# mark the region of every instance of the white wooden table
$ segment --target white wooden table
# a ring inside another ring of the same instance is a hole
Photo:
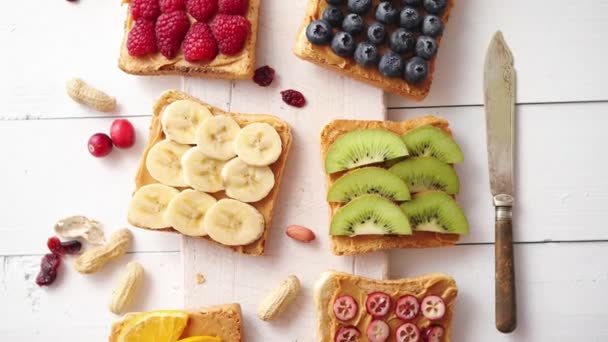
[[[603,150],[608,107],[608,67],[604,42],[608,33],[608,3],[600,0],[576,1],[458,1],[441,47],[434,86],[428,99],[420,103],[390,96],[386,97],[389,119],[399,120],[433,112],[448,119],[467,160],[457,168],[463,183],[461,199],[471,223],[471,234],[454,248],[394,251],[391,255],[390,275],[395,278],[439,270],[454,275],[461,289],[456,310],[454,341],[608,341],[608,229],[604,220],[608,220],[608,163]],[[63,1],[18,1],[0,10],[0,149],[2,158],[0,208],[0,341],[104,341],[113,315],[105,308],[120,265],[111,265],[98,274],[84,277],[65,266],[55,286],[49,289],[38,288],[33,281],[54,221],[69,214],[86,214],[103,222],[108,232],[123,225],[133,175],[143,146],[152,102],[164,89],[180,88],[225,109],[249,112],[271,112],[288,120],[295,128],[296,144],[315,140],[316,136],[298,136],[298,125],[309,119],[305,112],[284,105],[276,93],[287,86],[302,90],[310,99],[309,109],[322,102],[328,114],[362,115],[348,98],[335,98],[310,86],[310,79],[341,85],[337,91],[376,94],[376,90],[302,62],[290,54],[293,36],[303,14],[305,1],[263,1],[258,65],[271,64],[280,75],[271,92],[248,82],[213,81],[173,77],[151,78],[128,76],[116,68],[124,11],[116,1],[82,0],[77,5]],[[518,75],[517,150],[517,201],[515,227],[519,328],[512,335],[502,335],[494,329],[493,211],[489,196],[481,86],[482,62],[491,33],[501,28],[515,56]],[[184,307],[180,237],[136,231],[136,242],[127,258],[141,262],[149,274],[142,296],[134,306],[135,310]],[[106,131],[116,115],[132,119],[140,138],[133,149],[116,153],[103,160],[93,159],[86,150],[86,141],[93,132]],[[121,107],[112,115],[95,113],[71,102],[64,93],[64,81],[77,75],[117,96]],[[304,338],[289,336],[290,328],[297,329],[299,316],[308,317],[313,313],[293,311],[289,320],[279,325],[284,337],[276,341],[314,341],[313,335]],[[322,198],[323,184],[308,184],[292,195],[296,198]],[[316,156],[293,156],[286,177],[297,174],[298,164],[314,160]],[[303,217],[289,217],[289,210],[279,222],[306,221]],[[246,327],[255,329],[259,322],[253,317],[246,317]],[[267,286],[272,287],[282,275],[270,273]],[[303,205],[325,211],[324,203],[297,203]],[[261,289],[253,289],[251,301],[256,302]],[[306,279],[305,290],[309,292],[312,279]],[[322,233],[327,227],[310,227]]]

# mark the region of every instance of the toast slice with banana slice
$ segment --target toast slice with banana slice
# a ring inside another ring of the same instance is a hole
[[[237,303],[220,305],[204,308],[187,310],[179,313],[185,313],[187,316],[187,322],[180,334],[180,340],[196,336],[207,336],[208,339],[203,340],[209,342],[243,342],[242,320],[241,307]],[[128,313],[112,324],[109,342],[121,342],[120,337],[123,329],[128,328],[130,322],[138,317],[143,317],[138,313]]]
[[[452,322],[458,289],[454,279],[443,273],[433,273],[411,278],[391,280],[377,280],[335,271],[325,271],[314,286],[314,302],[317,319],[317,341],[323,342],[340,341],[368,341],[375,340],[403,342],[411,341],[451,342]]]
[[[460,238],[459,234],[440,232],[413,230],[411,234],[406,235],[394,234],[379,234],[375,231],[370,234],[352,235],[340,235],[330,234],[332,252],[337,255],[351,255],[396,248],[414,248],[437,247],[454,245]],[[364,130],[372,130],[386,132],[400,136],[419,128],[430,126],[438,129],[451,140],[451,132],[447,120],[430,115],[407,120],[402,122],[384,121],[350,120],[334,120],[327,124],[322,130],[320,135],[322,160],[326,161],[330,148],[339,138],[350,132]],[[326,181],[328,192],[332,191],[332,186],[343,176],[354,170],[362,170],[358,167],[353,169],[335,172],[327,172]],[[349,203],[334,201],[330,198],[328,202],[330,213],[330,221],[332,222],[338,212]],[[383,162],[363,166],[373,166],[377,169],[389,169],[389,165]],[[371,189],[369,196],[375,197],[379,189]],[[384,206],[395,209],[395,205],[390,203]],[[394,160],[399,161],[405,157],[401,157]],[[368,141],[363,138],[356,141]],[[445,166],[451,170],[451,166]],[[378,215],[384,215],[384,211]]]
[[[191,236],[197,236],[232,249],[242,254],[263,255],[271,223],[272,215],[292,140],[291,131],[286,122],[274,116],[268,115],[228,113],[178,90],[170,90],[163,93],[154,105],[148,140],[135,179],[135,189],[129,208],[128,220],[133,225],[140,228],[180,233]]]

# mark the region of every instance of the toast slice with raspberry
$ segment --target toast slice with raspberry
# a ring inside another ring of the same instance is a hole
[[[188,316],[188,322],[180,338],[181,339],[194,336],[208,336],[220,338],[224,342],[243,342],[242,319],[240,304],[225,304],[204,308],[187,310]],[[135,317],[137,313],[128,313],[112,324],[109,342],[118,342],[118,337],[123,327],[131,318]]]
[[[436,341],[450,342],[455,303],[458,292],[457,284],[450,276],[440,273],[433,273],[411,278],[391,280],[379,280],[333,271],[325,271],[314,286],[314,300],[317,319],[317,341],[323,342],[342,341],[340,334],[359,334],[360,339],[351,339],[367,341],[367,331],[375,325],[375,332],[388,328],[391,341],[401,341],[398,337],[398,329],[405,324],[410,337],[418,333],[418,338],[404,339],[403,341],[427,341],[422,335],[433,333],[442,337]],[[374,312],[375,318],[368,311],[381,308],[366,304],[374,303],[375,298],[384,298],[389,300],[386,312]],[[433,303],[439,306],[443,304],[443,314],[433,316],[421,310],[427,307],[430,299],[434,299]],[[343,315],[353,308],[357,311],[338,319],[337,315]],[[334,305],[342,299],[345,305]]]
[[[158,52],[141,57],[130,56],[127,46],[128,35],[135,23],[131,13],[132,0],[123,0],[123,4],[127,4],[127,13],[124,28],[124,35],[121,46],[118,64],[119,68],[128,74],[143,75],[171,75],[192,76],[210,78],[233,79],[250,79],[254,74],[256,59],[256,46],[260,0],[249,0],[248,7],[245,16],[251,24],[250,32],[247,37],[243,48],[239,53],[230,56],[219,53],[212,61],[188,62],[185,58],[181,48],[174,58],[169,59]],[[191,24],[195,22],[194,18],[190,17]]]
[[[324,11],[328,6],[326,0],[308,0],[305,16],[299,28],[293,51],[300,58],[323,67],[382,89],[387,92],[419,100],[423,100],[429,93],[433,79],[433,75],[435,68],[436,54],[428,63],[428,78],[418,83],[411,83],[406,81],[401,77],[390,78],[381,74],[375,66],[364,67],[356,63],[353,58],[339,56],[333,52],[329,45],[314,45],[307,39],[306,29],[310,23],[321,18]],[[454,0],[448,0],[447,6],[440,16],[444,24],[448,22],[451,11],[454,5]],[[373,5],[364,19],[367,25],[374,21],[373,12],[379,1],[372,1]],[[440,46],[441,36],[436,38],[437,46]],[[389,47],[381,47],[380,52],[384,53]],[[345,16],[346,6],[341,6]],[[359,36],[365,36],[366,32],[362,32]]]
[[[255,122],[267,123],[275,129],[281,138],[282,146],[282,151],[277,161],[269,165],[275,177],[274,186],[268,195],[261,200],[251,204],[261,213],[264,219],[264,231],[261,237],[248,245],[240,246],[226,246],[219,243],[206,236],[200,238],[244,254],[255,255],[264,255],[265,246],[270,230],[274,207],[279,191],[282,178],[292,141],[292,136],[290,128],[287,123],[275,116],[259,114],[242,114],[225,112],[185,93],[175,90],[167,90],[161,95],[154,105],[152,118],[150,127],[148,143],[144,151],[135,179],[135,192],[142,186],[159,182],[151,176],[146,166],[146,158],[151,148],[157,143],[166,138],[162,129],[161,118],[164,109],[170,104],[179,100],[189,100],[197,102],[208,108],[213,115],[224,115],[232,118],[242,127]],[[219,200],[228,197],[223,190],[210,195]],[[171,227],[162,229],[153,229],[175,233],[180,233]],[[130,223],[137,227],[152,230],[135,222]]]
[[[339,236],[330,235],[332,253],[339,255],[353,255],[396,248],[414,248],[437,247],[454,245],[459,239],[461,235],[419,231],[414,231],[412,235],[373,235]],[[329,148],[341,135],[354,130],[379,128],[386,129],[400,135],[421,126],[434,126],[441,129],[451,135],[447,120],[433,116],[424,116],[400,122],[386,121],[346,120],[333,120],[322,129],[320,136],[322,161],[326,158]],[[326,185],[328,190],[345,172],[339,172],[326,176]],[[345,203],[328,202],[330,210],[330,220]]]

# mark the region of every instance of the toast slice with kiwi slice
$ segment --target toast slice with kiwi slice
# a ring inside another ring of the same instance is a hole
[[[401,137],[406,146],[410,145],[406,154],[396,147],[384,148],[392,151],[388,156],[373,154],[368,157],[365,150],[358,146],[351,156],[355,159],[361,159],[361,150],[367,160],[362,163],[353,164],[352,160],[340,160],[339,156],[335,158],[342,167],[337,167],[334,162],[326,163],[326,184],[330,197],[328,201],[331,221],[342,208],[349,205],[348,201],[335,201],[340,196],[332,186],[336,183],[355,183],[360,190],[354,193],[358,195],[374,193],[389,199],[394,193],[383,188],[375,189],[365,189],[354,180],[348,180],[346,175],[371,167],[387,169],[391,166],[401,173],[393,172],[404,180],[410,189],[421,190],[446,191],[449,197],[458,192],[458,179],[450,165],[448,172],[436,171],[434,166],[442,161],[429,161],[424,158],[437,158],[444,154],[449,156],[448,160],[452,162],[462,161],[462,153],[460,149],[443,140],[442,134],[451,138],[451,132],[447,120],[433,116],[424,116],[402,122],[351,120],[336,120],[329,123],[323,128],[320,136],[322,160],[326,161],[328,156],[337,146],[331,146],[339,140],[352,139],[347,135],[352,132],[364,130],[387,131]],[[432,224],[428,225],[418,217],[417,224],[429,229],[419,230],[410,223],[410,228],[414,228],[411,235],[403,234],[373,234],[349,235],[348,232],[338,235],[330,235],[332,253],[339,255],[352,255],[396,248],[419,248],[449,246],[458,242],[460,235],[445,232]],[[431,148],[423,143],[427,135],[437,136],[437,131],[441,132],[437,140],[441,144],[435,149]],[[368,226],[369,222],[375,220],[377,214],[369,210],[358,225]],[[468,224],[462,225],[461,215],[463,211],[458,211],[456,223],[461,234],[468,230]],[[414,167],[405,168],[398,163],[414,163]],[[425,173],[428,168],[431,178],[421,177],[419,173]],[[403,218],[387,219],[382,217],[378,220],[392,222]],[[341,195],[346,199],[352,199],[353,194]],[[402,138],[408,132],[414,134],[408,138]],[[343,224],[343,229],[347,231],[350,225]],[[352,170],[353,165],[361,168]],[[422,204],[427,205],[429,201],[425,200]],[[358,217],[351,212],[350,217]],[[415,202],[419,195],[414,195]],[[416,184],[408,184],[411,180]],[[437,172],[436,177],[432,172]],[[394,144],[390,138],[390,144]],[[337,169],[341,171],[332,172]]]
[[[457,285],[453,278],[443,273],[432,273],[415,277],[390,280],[379,280],[333,271],[325,271],[314,286],[314,300],[317,319],[317,341],[323,342],[340,341],[368,341],[367,334],[371,329],[375,334],[388,333],[391,341],[451,341],[452,324],[458,289]],[[389,305],[385,308],[386,312],[376,312],[379,306],[374,307],[374,299],[386,299]],[[344,335],[351,337],[358,333],[359,339],[347,339]],[[409,334],[398,334],[405,329]],[[434,334],[434,339],[427,338],[429,334]],[[374,310],[374,316],[369,312]]]

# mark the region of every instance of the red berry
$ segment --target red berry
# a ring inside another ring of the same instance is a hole
[[[248,6],[248,0],[219,0],[218,6],[219,8],[219,13],[223,14],[238,15],[243,15],[247,12]]]
[[[112,142],[111,138],[107,135],[103,133],[96,133],[89,138],[88,145],[88,149],[91,154],[96,157],[103,157],[107,155],[111,152],[112,148]]]
[[[156,23],[156,29],[155,27],[157,44],[159,50],[162,55],[169,59],[175,57],[190,26],[190,22],[188,16],[185,11],[173,11],[175,12],[161,14]]]
[[[163,13],[168,13],[174,11],[180,10],[184,10],[185,8],[185,0],[160,0],[160,8]]]
[[[216,12],[217,8],[217,0],[186,0],[186,6],[187,12],[199,22],[206,22]]]
[[[158,0],[132,0],[131,5],[131,12],[133,19],[137,20],[140,18],[148,19],[152,20],[157,18],[160,14],[160,9]]]
[[[229,55],[234,55],[238,53],[242,50],[251,29],[251,24],[244,16],[218,14],[210,24],[210,26],[214,36],[218,42],[219,50],[222,54]]]
[[[110,136],[113,143],[115,147],[122,148],[128,148],[134,145],[135,141],[135,131],[133,126],[129,120],[123,119],[115,119],[111,125],[110,132]]]
[[[135,22],[135,24],[129,33],[127,41],[127,48],[130,55],[135,56],[143,56],[157,51],[155,32],[155,23],[149,20],[141,19]]]
[[[52,237],[47,240],[47,246],[52,253],[59,255],[72,254],[76,254],[80,252],[82,246],[80,242],[76,240],[67,241],[62,243],[58,237]]]
[[[57,270],[61,263],[60,255],[55,254],[47,254],[42,257],[40,268],[40,271],[36,278],[36,284],[40,286],[46,286],[52,284],[56,278],[57,274]]]
[[[291,89],[287,89],[289,90],[281,91],[281,93],[283,101],[289,105],[300,108],[301,107],[302,107],[306,104],[306,100],[303,95],[303,94],[298,91]]]
[[[183,41],[182,47],[185,59],[190,62],[194,62],[204,60],[211,60],[215,58],[218,52],[217,44],[208,25],[204,23],[195,23],[191,27]]]
[[[272,68],[266,65],[255,70],[255,75],[254,73],[253,81],[257,84],[263,87],[269,86],[272,82],[274,78],[275,74],[275,70]]]

